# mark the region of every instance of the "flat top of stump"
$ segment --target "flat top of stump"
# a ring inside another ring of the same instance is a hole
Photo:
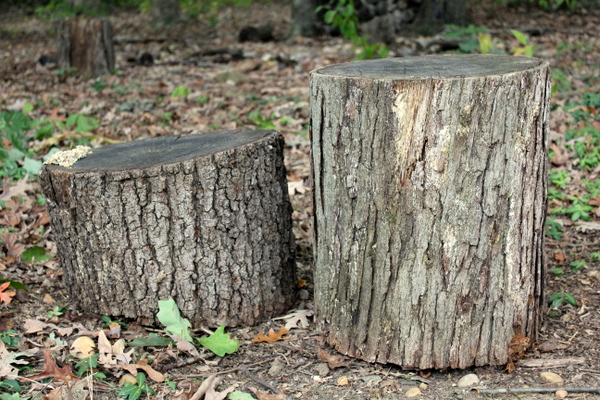
[[[367,78],[378,79],[413,80],[455,78],[465,78],[507,74],[545,66],[548,62],[536,58],[499,55],[435,55],[429,56],[395,58],[350,62],[316,69],[310,74],[315,74],[331,76],[338,76],[344,78]]]
[[[212,154],[240,147],[279,134],[276,130],[232,130],[188,135],[166,136],[109,145],[94,149],[92,153],[80,159],[71,167],[65,167],[50,164],[45,167],[67,170],[73,172],[106,171],[116,171],[140,169],[175,163],[189,159]]]

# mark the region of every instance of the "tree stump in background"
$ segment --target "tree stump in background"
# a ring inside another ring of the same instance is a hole
[[[295,298],[294,241],[291,228],[291,212],[283,156],[284,138],[276,131],[221,131],[199,135],[162,137],[102,147],[68,167],[47,164],[41,171],[40,180],[45,193],[67,289],[80,310],[99,314],[135,318],[144,323],[153,323],[159,300],[174,298],[184,316],[193,322],[213,325],[251,325],[280,313],[291,306]]]
[[[370,361],[394,363],[409,368],[462,368],[485,365],[501,365],[509,362],[509,345],[516,333],[535,340],[543,311],[543,240],[547,198],[547,123],[550,80],[548,62],[531,58],[475,55],[418,57],[356,62],[321,68],[311,73],[312,160],[314,169],[315,247],[315,306],[319,321],[328,321],[328,343],[344,354]]]
[[[97,19],[80,18],[76,19],[56,21],[54,26],[57,39],[57,55],[58,67],[64,69],[72,67],[76,68],[79,74],[85,77],[95,77],[110,73],[115,67],[115,60],[112,33],[112,25],[108,19]]]

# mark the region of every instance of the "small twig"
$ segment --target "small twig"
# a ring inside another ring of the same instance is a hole
[[[552,388],[544,387],[533,387],[529,388],[508,388],[486,389],[471,389],[483,394],[505,394],[510,393],[514,394],[531,393],[555,393],[556,391],[563,390],[567,392],[574,393],[596,393],[600,394],[600,387],[556,387]]]
[[[160,368],[156,368],[162,372],[170,370],[175,368],[179,368],[185,366],[195,363],[199,361],[204,361],[206,360],[202,357],[194,357],[183,360],[179,360],[175,362],[167,364],[161,365],[160,364]]]
[[[281,390],[275,387],[269,383],[265,381],[262,380],[255,375],[251,373],[245,365],[241,365],[238,369],[239,371],[243,373],[252,380],[258,384],[270,390],[274,393],[277,394],[282,393]]]
[[[184,378],[174,378],[174,380],[180,379],[195,378],[206,378],[212,375],[220,375],[232,373],[238,371],[239,371],[239,367],[234,368],[214,373],[198,374],[186,374]],[[246,367],[250,367],[260,365],[273,360],[274,359],[278,357],[279,356],[274,356],[267,359],[247,365]]]

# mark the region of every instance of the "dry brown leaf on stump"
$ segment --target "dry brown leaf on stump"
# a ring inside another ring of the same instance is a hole
[[[290,339],[281,337],[288,333],[288,331],[285,327],[281,327],[278,333],[271,328],[266,336],[261,331],[257,336],[251,340],[251,344],[252,343],[266,342],[271,344],[276,342],[280,340],[285,340]]]
[[[345,357],[337,355],[330,355],[320,348],[318,350],[318,358],[328,364],[329,368],[333,369],[342,367],[346,367],[350,365],[353,361]]]

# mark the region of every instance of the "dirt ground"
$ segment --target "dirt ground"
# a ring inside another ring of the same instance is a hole
[[[285,153],[298,249],[298,276],[307,283],[299,290],[296,310],[312,309],[312,285],[310,176],[308,125],[308,72],[317,67],[347,61],[354,58],[353,46],[337,37],[283,39],[290,23],[290,7],[278,2],[256,4],[252,9],[224,9],[212,20],[190,21],[164,30],[152,29],[148,17],[132,11],[110,16],[115,34],[117,73],[97,80],[85,80],[59,73],[51,66],[38,64],[39,56],[55,52],[50,22],[13,9],[0,12],[0,109],[17,109],[26,103],[35,103],[32,118],[52,117],[60,119],[75,113],[91,114],[101,123],[86,140],[93,145],[157,136],[214,130],[263,127],[270,121],[283,132],[287,145]],[[156,394],[147,398],[188,399],[203,379],[216,372],[223,379],[217,390],[233,385],[245,392],[251,387],[274,396],[262,399],[401,399],[414,392],[417,399],[460,399],[497,398],[539,399],[551,397],[555,393],[483,394],[476,389],[573,387],[596,388],[596,393],[569,393],[568,398],[591,399],[600,397],[600,260],[588,261],[587,267],[573,273],[567,265],[600,251],[600,219],[596,208],[589,222],[573,222],[564,216],[559,219],[565,233],[559,241],[546,237],[547,272],[559,267],[567,272],[563,275],[547,274],[546,294],[565,292],[574,295],[578,306],[564,305],[546,313],[539,340],[516,365],[514,373],[506,373],[503,367],[483,367],[466,370],[412,371],[396,366],[353,361],[347,366],[332,369],[317,356],[320,348],[332,355],[336,353],[323,344],[323,334],[313,322],[305,329],[293,329],[282,342],[250,344],[257,333],[285,325],[279,320],[270,320],[259,326],[230,329],[232,337],[240,340],[240,350],[221,359],[206,354],[189,365],[181,354],[158,365],[177,386],[175,390],[164,384],[153,384]],[[55,253],[55,247],[43,206],[35,204],[41,190],[34,181],[25,188],[19,223],[5,223],[15,228],[16,234],[2,236],[4,247],[0,276],[25,283],[29,291],[19,291],[12,303],[0,305],[0,333],[12,328],[22,340],[19,349],[47,346],[50,330],[25,335],[23,325],[28,318],[51,322],[63,328],[80,324],[92,332],[102,328],[101,315],[79,314],[76,299],[69,298],[61,279],[61,270],[56,258],[41,264],[27,264],[9,254],[35,244]],[[564,104],[572,97],[592,89],[576,79],[582,74],[600,77],[600,19],[597,13],[571,14],[479,6],[474,8],[475,24],[485,26],[502,39],[508,27],[531,33],[530,40],[537,45],[536,55],[549,60],[553,68],[562,68],[573,81],[572,90],[557,94],[552,100],[550,132],[564,132]],[[242,27],[267,20],[274,22],[276,41],[265,43],[237,43],[237,34]],[[117,376],[109,372],[106,381],[94,383],[94,399],[116,399]],[[58,139],[31,141],[41,156],[53,145],[64,147],[77,143],[77,134],[67,132]],[[397,45],[390,47],[391,55],[424,54],[415,39],[399,38]],[[153,333],[157,327],[143,327],[126,320],[130,325],[121,334],[127,340]],[[32,384],[25,379],[23,397],[50,394],[53,384]],[[576,176],[565,190],[575,193],[582,179],[598,179],[598,169]],[[458,387],[459,378],[475,373],[481,381],[471,388]],[[146,51],[154,56],[154,64],[147,67],[131,61]],[[40,372],[43,367],[41,352],[29,371],[21,371],[20,377]],[[186,98],[171,98],[172,91],[181,84],[190,91]],[[548,383],[539,374],[554,371],[564,382]],[[64,314],[48,320],[47,312],[58,305],[67,309]],[[68,355],[68,346],[54,353],[58,360]],[[148,358],[155,358],[163,351],[146,349]],[[241,49],[244,59],[230,60]],[[276,396],[266,383],[285,394]],[[13,185],[6,181],[3,194]],[[75,335],[62,338],[71,343]]]

